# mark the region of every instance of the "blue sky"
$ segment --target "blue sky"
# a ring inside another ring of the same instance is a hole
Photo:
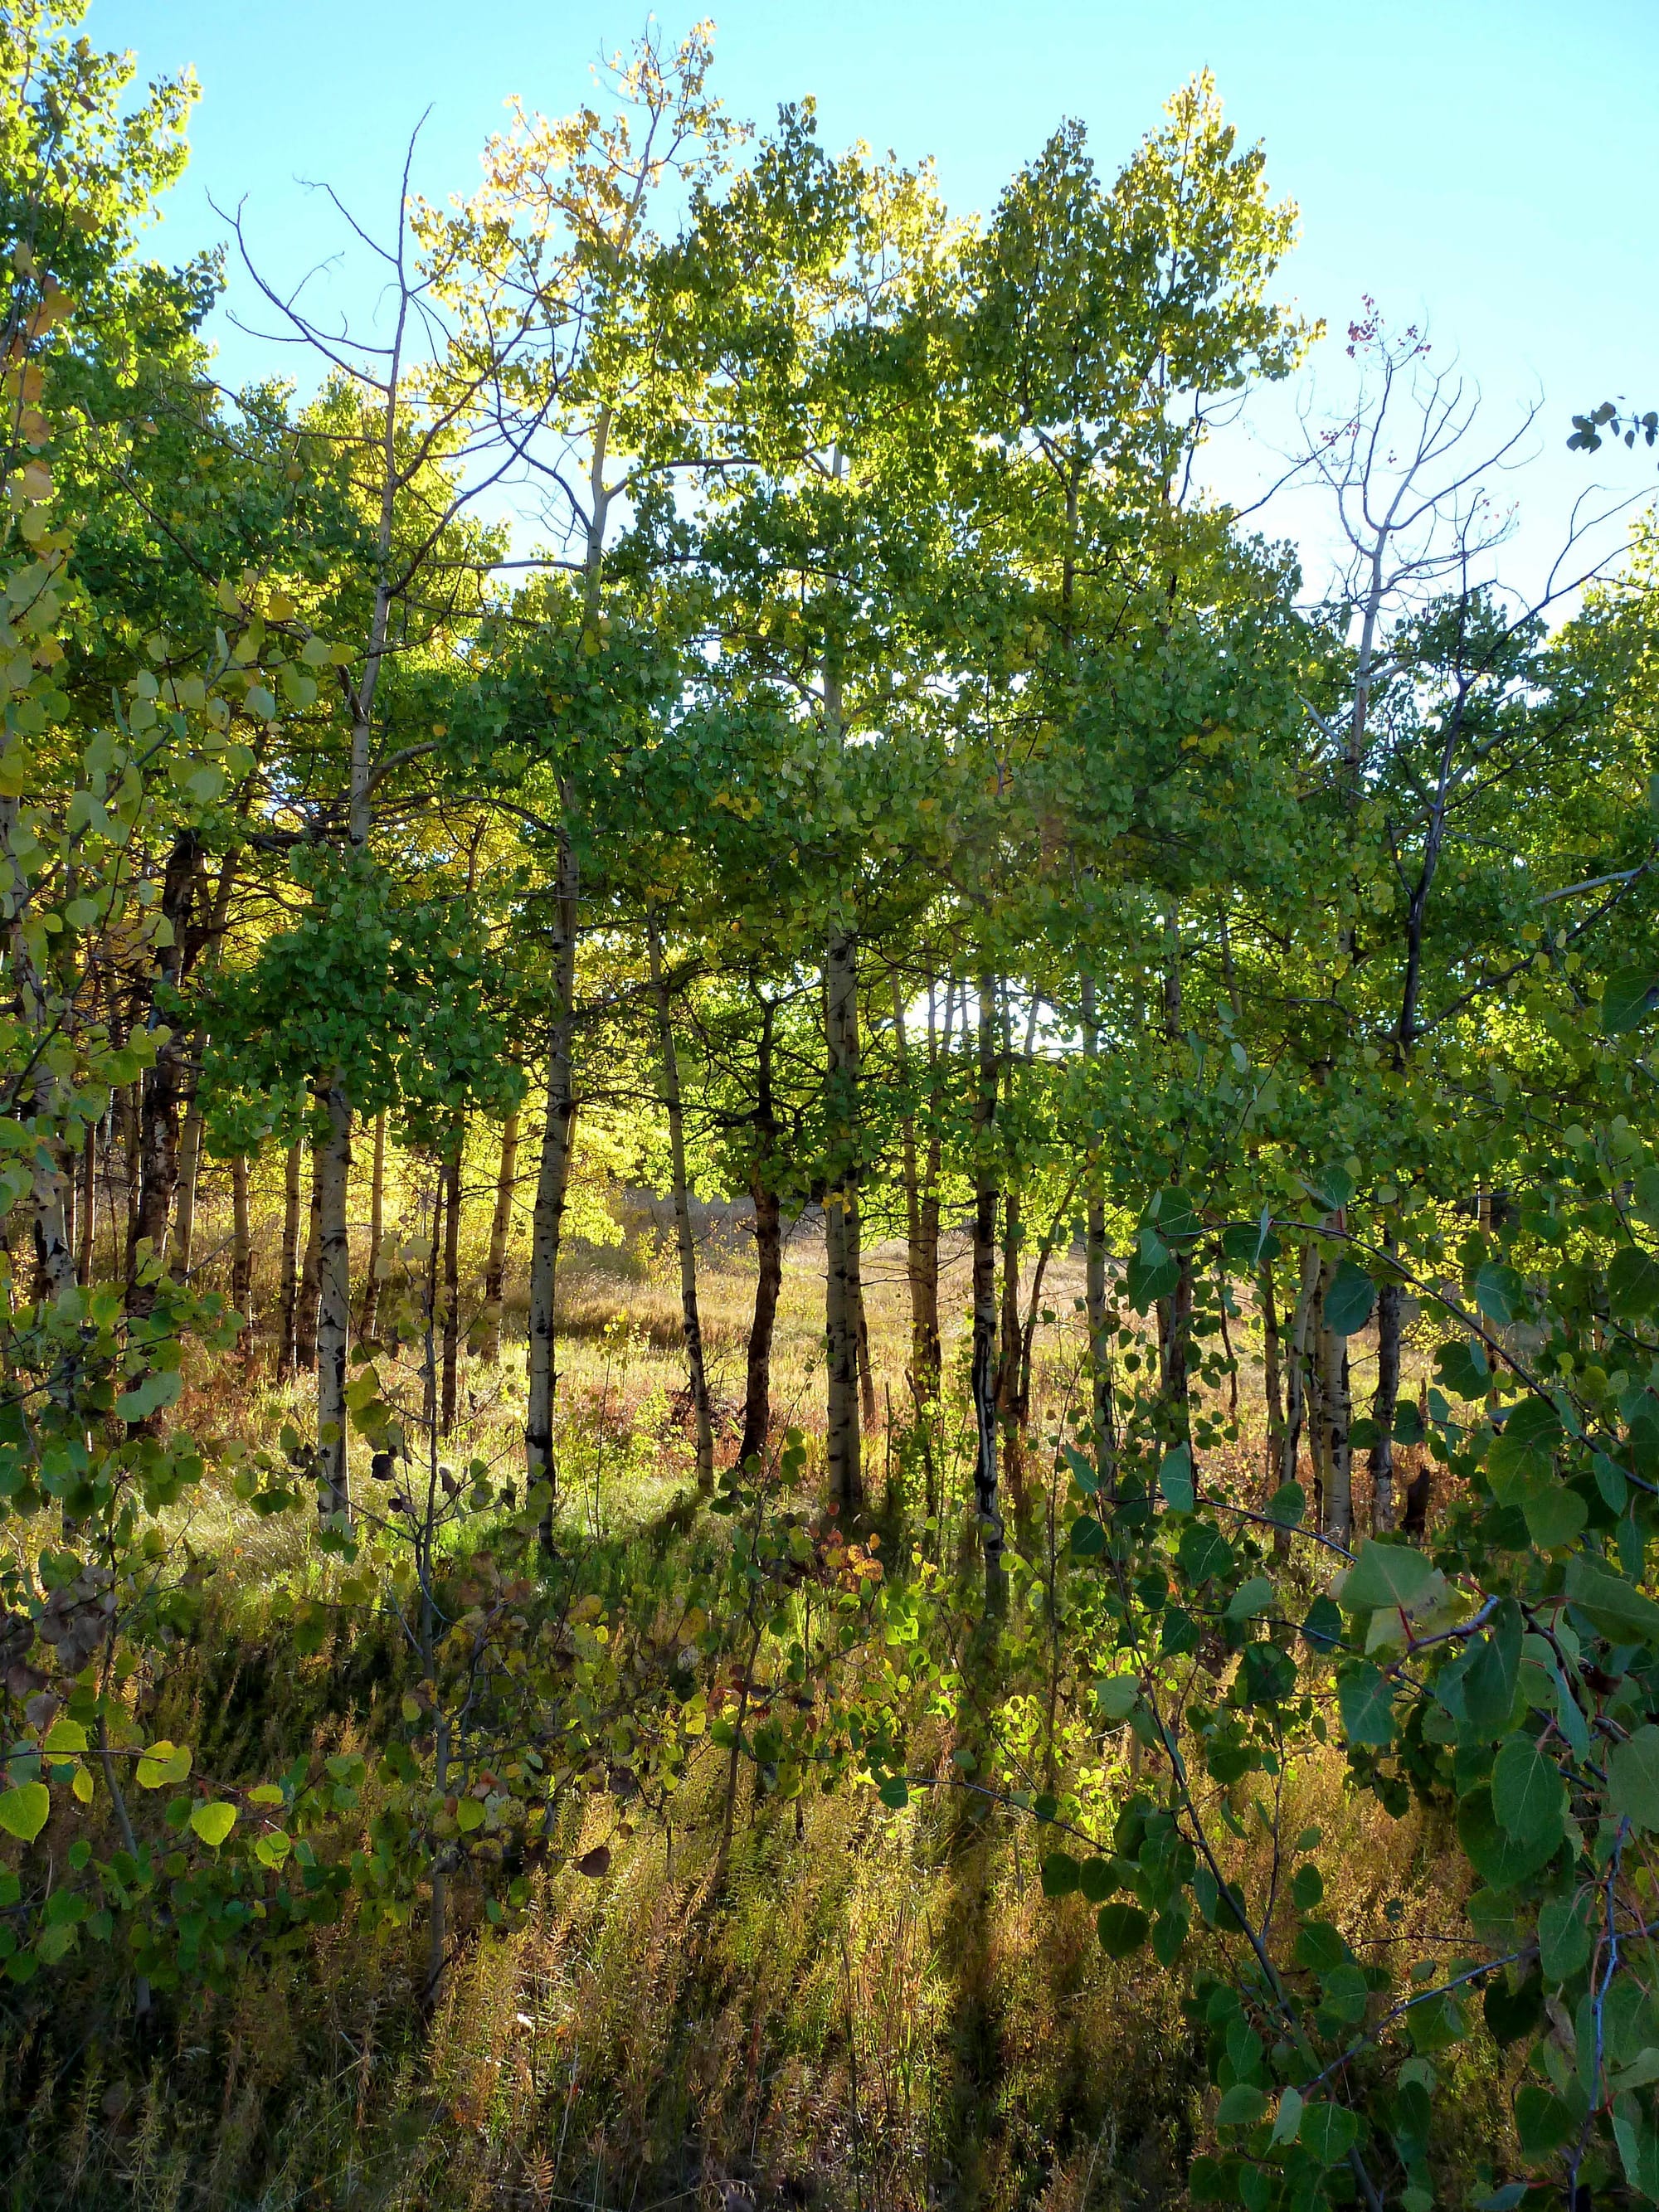
[[[828,143],[860,137],[909,158],[933,154],[953,208],[988,210],[1003,183],[1066,114],[1084,118],[1102,167],[1115,170],[1180,82],[1207,64],[1243,135],[1265,140],[1273,187],[1300,203],[1304,234],[1282,287],[1339,333],[1369,292],[1394,321],[1427,320],[1441,360],[1453,354],[1480,389],[1494,430],[1542,392],[1539,459],[1510,484],[1521,508],[1520,563],[1540,564],[1574,495],[1591,480],[1632,490],[1656,482],[1655,457],[1602,453],[1592,469],[1561,449],[1573,409],[1622,392],[1659,405],[1659,300],[1650,242],[1659,186],[1652,146],[1659,100],[1659,8],[1655,0],[1607,0],[1589,12],[1544,0],[1168,0],[1162,6],[1083,0],[730,0],[716,7],[716,84],[732,111],[768,119],[781,100],[815,93]],[[322,209],[295,179],[325,179],[369,219],[390,213],[408,131],[428,105],[416,181],[432,198],[472,186],[478,149],[512,93],[552,113],[591,97],[590,61],[639,32],[647,13],[620,0],[475,0],[471,7],[407,0],[94,0],[88,28],[105,44],[133,47],[146,76],[192,64],[203,85],[190,178],[173,198],[159,247],[174,257],[223,235],[208,201],[246,199],[250,225],[276,267],[295,271],[336,243]],[[1346,365],[1334,337],[1311,366],[1319,398],[1340,398]],[[1283,443],[1291,422],[1283,401],[1255,410],[1260,436]],[[226,368],[233,379],[256,365],[249,343],[225,333]],[[700,11],[658,8],[671,38]],[[1243,484],[1254,464],[1236,454],[1227,465]],[[1288,510],[1281,527],[1307,534]]]

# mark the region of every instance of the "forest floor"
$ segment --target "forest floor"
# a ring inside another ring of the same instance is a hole
[[[421,2004],[418,1947],[341,1923],[216,1994],[179,2003],[148,2046],[135,2045],[107,1979],[69,1977],[56,2011],[0,2026],[0,2203],[17,2208],[422,2208],[580,2206],[599,2212],[813,2205],[831,2212],[1017,2211],[1177,2206],[1204,2124],[1203,2064],[1177,1978],[1147,1960],[1108,1961],[1081,1899],[1043,1899],[1028,1822],[943,1787],[890,1811],[866,1787],[778,1804],[740,1793],[730,1859],[720,1864],[721,1782],[712,1764],[682,1792],[672,1833],[644,1820],[632,1837],[602,1800],[580,1838],[614,1846],[605,1879],[550,1873],[511,1934],[463,1920],[453,1966],[429,2014]],[[561,1319],[567,1525],[594,1534],[650,1520],[685,1492],[690,1468],[676,1282],[661,1219],[640,1206],[621,1245],[577,1249],[565,1276]],[[225,1491],[191,1526],[211,1586],[207,1620],[165,1687],[171,1725],[252,1758],[301,1737],[324,1751],[353,1748],[384,1679],[296,1656],[269,1597],[305,1565],[310,1534],[301,1516],[258,1522]],[[1412,1942],[1443,1959],[1462,1922],[1434,1835],[1347,1793],[1338,1759],[1302,1761],[1283,1784],[1298,1819],[1323,1829],[1345,1887],[1327,1906],[1356,1945]],[[713,1214],[702,1233],[702,1319],[728,1459],[735,1439],[753,1275],[740,1225]],[[823,1265],[822,1239],[791,1243],[779,1316],[773,1400],[781,1420],[816,1425]],[[454,1453],[518,1464],[524,1359],[511,1309],[501,1364],[469,1369]],[[1035,1440],[1059,1410],[1079,1365],[1081,1268],[1069,1257],[1051,1267],[1036,1362]],[[185,1401],[179,1418],[264,1444],[305,1402],[254,1367],[233,1390],[217,1378]],[[908,1311],[901,1248],[872,1251],[866,1276],[878,1409],[904,1369]],[[1438,2062],[1464,2100],[1468,2166],[1503,2128],[1496,2074],[1468,2044]],[[916,1511],[879,1422],[870,1469],[891,1522]],[[947,1771],[951,1747],[936,1724],[917,1753]],[[939,1519],[967,1526],[959,1492]]]

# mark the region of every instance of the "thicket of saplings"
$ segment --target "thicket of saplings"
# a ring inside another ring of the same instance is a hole
[[[1571,541],[1534,600],[1507,589],[1490,486],[1522,455],[1413,333],[1351,326],[1352,403],[1297,462],[1347,560],[1327,583],[1201,489],[1210,434],[1322,339],[1281,297],[1295,219],[1199,76],[1112,176],[1064,125],[979,221],[951,216],[929,170],[822,147],[810,102],[753,131],[718,104],[707,29],[622,57],[599,107],[513,113],[471,196],[355,212],[326,313],[235,222],[236,296],[270,321],[270,380],[228,391],[203,330],[232,264],[156,262],[143,226],[183,164],[188,84],[134,85],[64,6],[21,0],[0,20],[3,349],[0,1397],[0,2014],[10,2202],[90,2204],[610,2203],[1512,2207],[1659,2203],[1652,1838],[1659,1826],[1659,1602],[1648,1588],[1659,1461],[1654,548],[1645,520],[1611,564]]]

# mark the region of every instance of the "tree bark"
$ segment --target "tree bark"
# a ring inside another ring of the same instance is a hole
[[[978,1090],[974,1116],[975,1194],[972,1261],[972,1333],[969,1382],[975,1420],[975,1494],[984,1559],[987,1612],[1000,1611],[1006,1592],[1002,1563],[1003,1527],[998,1497],[998,1443],[994,1375],[998,1319],[996,1280],[998,1191],[993,1152],[997,1101],[998,1066],[994,981],[987,975],[979,984],[978,1042]]]
[[[502,1126],[495,1202],[484,1279],[484,1312],[479,1356],[490,1365],[500,1362],[506,1261],[510,1234],[516,1173],[520,1116],[516,1108],[506,1116]]]
[[[208,1039],[200,1030],[192,1032],[186,1046],[191,1067],[181,1136],[172,1271],[177,1280],[187,1279],[192,1262],[198,1179],[202,1163],[204,1117],[199,1102],[199,1069]],[[210,909],[192,921],[185,934],[182,972],[187,977],[198,957],[214,963],[227,925],[232,892],[239,873],[240,848],[232,848],[222,863]],[[196,870],[197,908],[203,907],[205,892],[205,866],[198,850]]]
[[[301,1372],[314,1374],[318,1358],[321,1256],[323,1239],[323,1147],[311,1147],[311,1176],[307,1237],[300,1274],[295,1333],[296,1368]]]
[[[351,1109],[343,1082],[337,1076],[330,1079],[324,1102],[328,1117],[328,1133],[318,1153],[315,1184],[319,1245],[316,1341],[319,1442],[319,1504],[323,1510],[349,1522],[349,1433],[345,1394],[350,1320],[348,1206],[350,1164]]]
[[[139,1280],[138,1249],[147,1242],[152,1261],[166,1267],[172,1208],[179,1174],[180,1115],[190,1036],[179,1010],[162,1004],[164,995],[176,994],[181,978],[199,856],[199,843],[195,831],[183,829],[176,836],[165,867],[160,910],[167,941],[158,947],[155,978],[150,994],[149,1024],[157,1040],[153,1063],[138,1081],[139,1185],[137,1237],[129,1257],[127,1297],[130,1311],[143,1315],[153,1309],[156,1285]]]
[[[380,1289],[380,1268],[384,1236],[384,1199],[387,1117],[384,1109],[376,1117],[374,1132],[369,1200],[369,1234],[363,1291],[357,1334],[360,1340],[374,1336]]]
[[[757,1279],[747,1352],[744,1429],[736,1462],[740,1468],[765,1452],[770,1428],[770,1364],[782,1267],[781,1200],[775,1185],[778,1130],[774,1083],[775,1002],[763,996],[761,1030],[757,1042],[756,1102],[753,1120],[754,1147],[750,1164],[750,1188],[755,1212]]]
[[[560,825],[555,884],[555,927],[551,950],[555,1006],[550,1033],[545,1120],[533,1208],[528,1292],[527,1351],[526,1477],[531,1490],[544,1485],[548,1493],[541,1525],[542,1548],[551,1552],[557,1479],[552,1431],[557,1376],[555,1317],[558,1262],[568,1189],[574,1116],[573,1054],[579,886],[578,862],[567,825]]]
[[[933,1321],[934,1345],[930,1347],[928,1335],[928,1291],[916,1133],[903,994],[897,969],[892,970],[890,980],[896,1062],[904,1106],[901,1118],[902,1161],[907,1232],[907,1275],[911,1311],[911,1381],[923,1398],[933,1394],[922,1382],[929,1364],[930,1348],[936,1352],[936,1254],[934,1263],[935,1311]]]
[[[246,1156],[237,1155],[232,1161],[233,1232],[232,1240],[231,1302],[242,1323],[237,1346],[245,1358],[252,1350],[254,1324],[252,1304],[252,1254],[249,1202],[249,1164]]]
[[[1309,1334],[1321,1275],[1321,1264],[1317,1249],[1310,1241],[1304,1254],[1302,1279],[1289,1347],[1286,1381],[1286,1413],[1280,1468],[1281,1484],[1297,1480],[1299,1449],[1306,1408]]]
[[[1002,1231],[1000,1261],[1000,1338],[994,1399],[1003,1441],[1004,1474],[1017,1528],[1023,1518],[1024,1507],[1024,1456],[1018,1406],[1022,1338],[1019,1272],[1022,1237],[1021,1201],[1018,1190],[1006,1184],[1002,1195]],[[1012,1067],[1005,1078],[1006,1087],[1012,1088]]]
[[[457,1415],[459,1346],[459,1235],[462,1195],[462,1172],[465,1132],[465,1115],[458,1113],[452,1124],[450,1139],[443,1164],[444,1229],[441,1337],[441,1433],[447,1437],[453,1432]]]
[[[188,1279],[193,1259],[198,1186],[202,1163],[205,1116],[193,1092],[181,1127],[175,1224],[172,1244],[172,1273],[180,1282]]]
[[[91,1284],[95,1260],[96,1234],[97,1156],[100,1124],[94,1121],[88,1125],[80,1163],[81,1194],[77,1218],[76,1281],[84,1288]]]
[[[1393,1425],[1396,1416],[1401,1370],[1401,1289],[1398,1281],[1385,1279],[1379,1286],[1377,1300],[1377,1378],[1371,1405],[1371,1415],[1380,1431],[1370,1449],[1370,1465],[1373,1488],[1372,1532],[1385,1534],[1395,1528]]]
[[[668,990],[662,969],[660,933],[654,915],[647,919],[647,944],[650,976],[658,1028],[659,1095],[668,1122],[672,1179],[680,1280],[683,1333],[694,1423],[696,1483],[701,1492],[712,1492],[714,1474],[713,1428],[698,1304],[696,1248],[691,1222],[684,1139],[684,1109]]]
[[[757,1160],[751,1168],[750,1189],[754,1205],[758,1272],[753,1314],[748,1343],[744,1425],[737,1461],[740,1467],[765,1452],[770,1425],[770,1360],[782,1266],[781,1210],[779,1194],[769,1187],[769,1179]]]
[[[862,1512],[864,1502],[860,1411],[859,1338],[861,1278],[857,1197],[860,1054],[857,997],[856,940],[844,931],[833,937],[827,950],[824,971],[828,1102],[831,1154],[825,1202],[827,1250],[826,1323],[827,1404],[826,1457],[831,1496],[849,1518]]]
[[[1328,1328],[1322,1328],[1322,1396],[1328,1486],[1325,1502],[1324,1533],[1346,1547],[1350,1544],[1352,1533],[1351,1427],[1347,1340]]]
[[[1107,1324],[1107,1264],[1104,1198],[1099,1188],[1099,1172],[1095,1146],[1090,1144],[1088,1170],[1089,1183],[1085,1234],[1085,1316],[1091,1350],[1091,1417],[1097,1474],[1102,1481],[1107,1480],[1115,1440],[1111,1388],[1109,1337]],[[1081,977],[1083,1038],[1085,1062],[1091,1070],[1099,1059],[1099,1042],[1096,981],[1091,974]]]
[[[854,1317],[863,1436],[872,1437],[878,1420],[867,1310],[860,1273],[855,1286]],[[850,1202],[854,1236],[860,1242],[854,1249],[861,1249],[861,1223],[856,1195]]]
[[[290,1378],[298,1364],[299,1288],[296,1271],[299,1255],[299,1226],[304,1146],[298,1139],[289,1146],[285,1163],[284,1201],[280,1266],[280,1333],[276,1374],[279,1382]]]
[[[122,1260],[125,1282],[131,1284],[136,1274],[136,1249],[140,1233],[140,1119],[137,1103],[137,1084],[118,1085],[115,1093],[114,1105],[120,1134],[125,1220]]]
[[[1267,1426],[1267,1468],[1270,1487],[1281,1480],[1285,1419],[1282,1387],[1280,1334],[1272,1261],[1264,1256],[1258,1269],[1258,1296],[1261,1319],[1263,1346],[1263,1384]]]
[[[923,1298],[922,1330],[916,1382],[919,1400],[923,1402],[937,1401],[942,1369],[939,1294],[940,1183],[943,1154],[943,1118],[939,1095],[941,1060],[949,1066],[955,994],[948,984],[942,1042],[935,1032],[934,986],[930,975],[928,992],[928,1116],[920,1200],[920,1279]]]

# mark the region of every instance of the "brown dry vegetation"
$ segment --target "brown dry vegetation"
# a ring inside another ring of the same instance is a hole
[[[0,2040],[0,2094],[11,2155],[0,2200],[15,2206],[431,2208],[576,2205],[623,2212],[810,2204],[836,2212],[921,2212],[932,2206],[1077,2212],[1182,2204],[1188,2162],[1206,2137],[1204,2072],[1177,1975],[1101,1956],[1088,1906],[1042,1897],[1030,1824],[944,1785],[889,1812],[865,1789],[783,1807],[740,1797],[734,1851],[719,1873],[720,1781],[710,1767],[683,1796],[674,1829],[628,1832],[606,1799],[565,1844],[611,1844],[609,1876],[549,1875],[520,1928],[503,1936],[463,1912],[456,1961],[433,2016],[422,2016],[414,1948],[329,1929],[222,1996],[191,1996],[137,2068],[92,1965],[64,1983],[58,2014]],[[206,1492],[190,1528],[212,1580],[202,1626],[160,1687],[155,1723],[226,1762],[364,1747],[404,1663],[389,1642],[300,1659],[265,1604],[274,1586],[319,1572],[301,1520],[256,1522],[225,1492]],[[570,1506],[594,1532],[649,1522],[684,1492],[690,1464],[677,1301],[659,1207],[622,1202],[623,1241],[579,1247],[562,1283],[563,1447]],[[1358,1951],[1389,1944],[1445,1962],[1463,1936],[1433,1836],[1347,1794],[1336,1756],[1297,1765],[1281,1826],[1321,1826],[1343,1877],[1327,1906]],[[740,1220],[711,1209],[702,1223],[702,1316],[727,1453],[734,1442],[752,1277]],[[803,1228],[790,1243],[778,1327],[774,1398],[782,1420],[813,1423],[821,1345],[823,1243]],[[469,1366],[454,1450],[511,1464],[520,1452],[524,1362],[509,1333],[501,1367]],[[261,1443],[302,1406],[299,1387],[276,1388],[259,1348],[235,1384],[204,1376],[180,1418]],[[1052,1268],[1036,1367],[1034,1474],[1079,1361],[1078,1264]],[[879,1401],[902,1373],[908,1318],[899,1249],[872,1254],[867,1290]],[[1468,2172],[1504,2126],[1492,2063],[1465,2045],[1443,2056],[1468,2118],[1457,2156]],[[874,1482],[903,1486],[903,1455],[881,1428],[872,1443]],[[948,1784],[951,1742],[934,1728],[917,1758]],[[965,1451],[943,1519],[963,1522]],[[1108,1764],[1102,1820],[1125,1776]]]

